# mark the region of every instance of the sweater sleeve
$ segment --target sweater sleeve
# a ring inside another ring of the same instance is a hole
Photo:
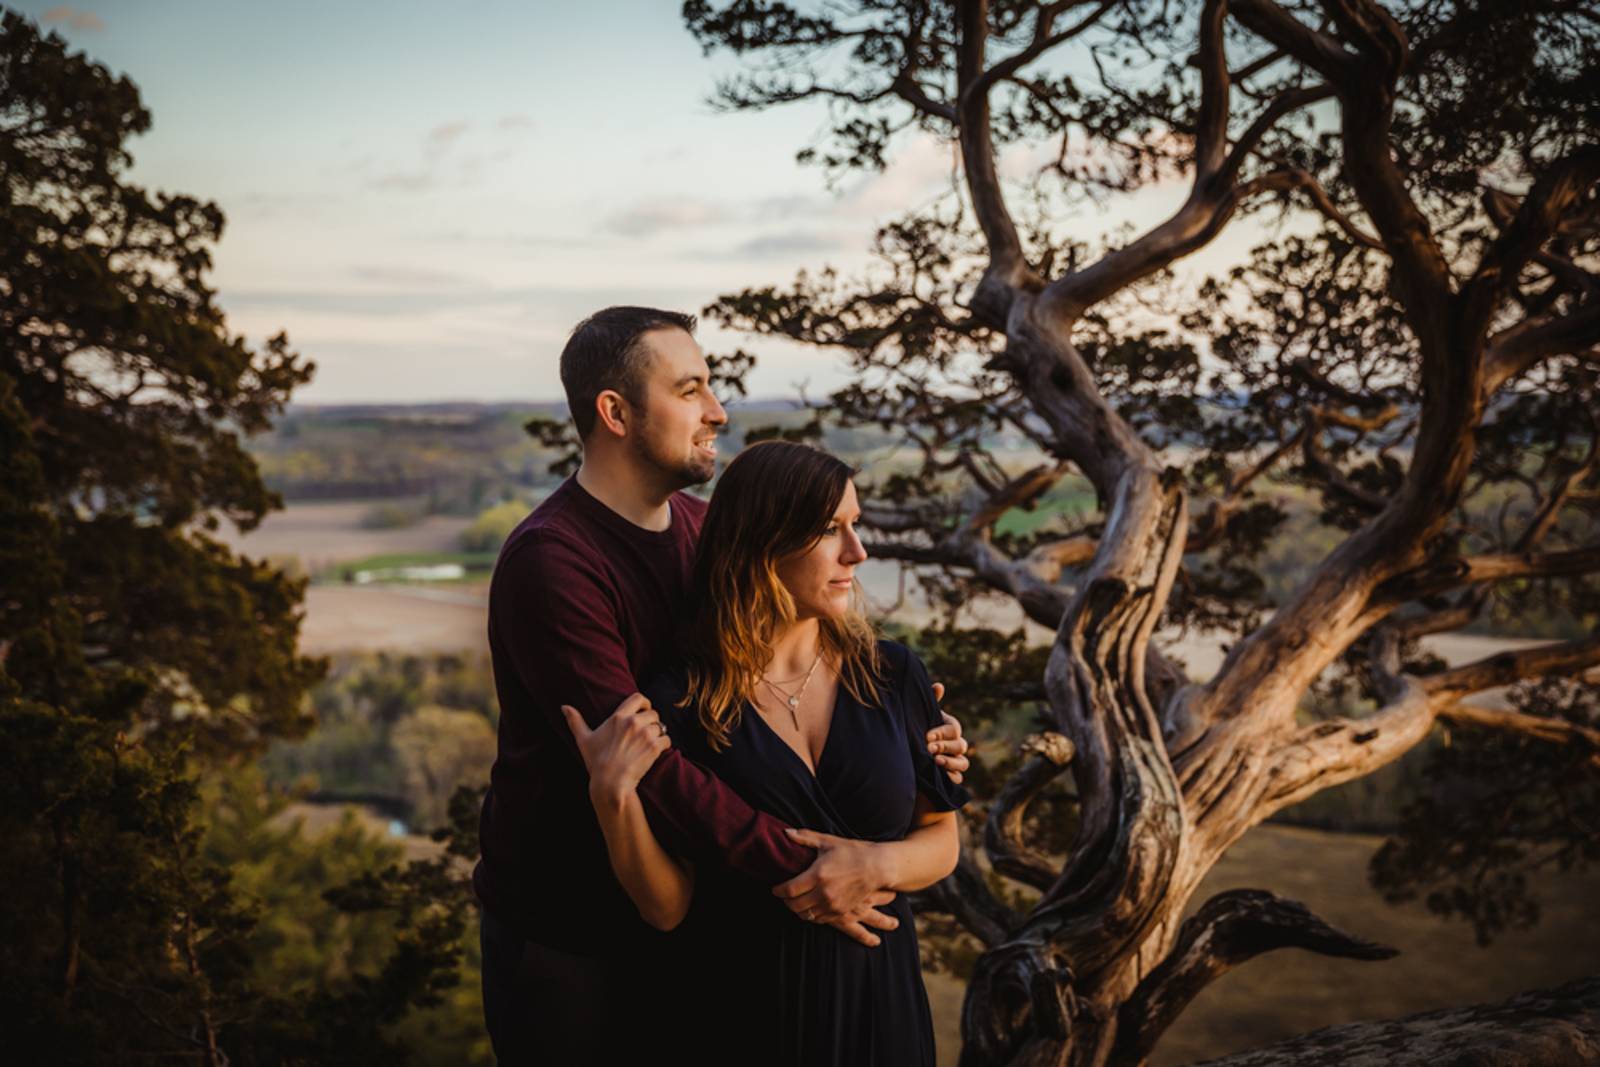
[[[562,703],[577,708],[591,728],[599,727],[623,699],[638,690],[606,579],[583,552],[553,536],[527,535],[501,563],[505,592],[491,606],[497,629],[528,691],[543,698],[539,704],[576,759],[580,758],[559,709]],[[816,852],[789,839],[785,823],[751,807],[733,789],[673,747],[664,752],[639,783],[638,792],[652,825],[668,849],[718,860],[732,870],[770,887],[808,868]],[[538,679],[533,678],[533,650],[538,650]]]

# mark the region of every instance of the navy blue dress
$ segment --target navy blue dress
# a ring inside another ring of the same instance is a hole
[[[882,943],[866,947],[826,926],[800,920],[766,888],[730,873],[709,857],[691,856],[696,862],[696,889],[690,915],[674,934],[673,959],[685,962],[672,996],[684,1028],[673,1036],[702,1062],[891,1067],[934,1067],[935,1057],[932,1027],[911,909],[904,893],[879,909],[900,919],[896,931],[877,931]],[[748,803],[794,826],[872,842],[903,839],[910,830],[919,792],[939,811],[955,810],[971,799],[927,754],[925,732],[942,724],[925,666],[904,644],[880,641],[884,672],[877,690],[882,707],[862,705],[840,682],[830,729],[813,774],[802,759],[748,704],[725,749],[713,752],[693,706],[675,707],[687,688],[681,672],[663,677],[644,689],[666,724],[673,744],[733,787]]]

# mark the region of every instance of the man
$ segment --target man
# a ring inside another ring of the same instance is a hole
[[[584,761],[609,748],[634,716],[610,712],[674,654],[704,502],[680,491],[714,477],[717,434],[727,416],[709,388],[709,372],[688,316],[645,308],[613,307],[579,324],[561,355],[561,377],[584,452],[582,466],[513,531],[500,552],[489,592],[489,642],[501,712],[497,757],[481,820],[481,858],[473,877],[481,904],[485,1014],[500,1062],[618,1063],[637,1054],[627,1042],[659,1040],[664,998],[648,984],[667,939],[642,921],[613,875],[588,795]],[[730,788],[668,747],[640,781],[638,791],[657,834],[691,856],[709,858],[776,891],[794,910],[871,946],[877,939],[867,927],[890,928],[895,920],[874,908],[892,897],[873,881],[860,847],[804,847],[789,839],[782,823],[749,807]],[[930,732],[929,748],[957,781],[967,766],[958,723]],[[559,709],[574,706],[588,719],[582,755]]]

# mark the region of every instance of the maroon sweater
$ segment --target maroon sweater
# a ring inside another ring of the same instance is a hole
[[[529,939],[561,949],[593,955],[626,952],[660,935],[643,922],[611,870],[603,836],[589,799],[586,772],[559,705],[571,704],[595,727],[626,697],[676,656],[694,549],[707,504],[683,492],[671,497],[672,523],[666,531],[646,531],[614,513],[569,477],[511,533],[501,550],[490,585],[488,635],[500,711],[498,752],[480,822],[481,858],[474,872],[474,886],[483,906]],[[769,887],[803,871],[816,854],[783,834],[786,825],[746,804],[731,788],[672,748],[660,757],[638,786],[647,815],[664,842],[693,856],[714,857],[731,869]]]

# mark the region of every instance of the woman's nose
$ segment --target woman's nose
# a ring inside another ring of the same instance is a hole
[[[852,564],[861,562],[869,557],[864,545],[854,530],[850,528],[845,544],[844,561]]]

